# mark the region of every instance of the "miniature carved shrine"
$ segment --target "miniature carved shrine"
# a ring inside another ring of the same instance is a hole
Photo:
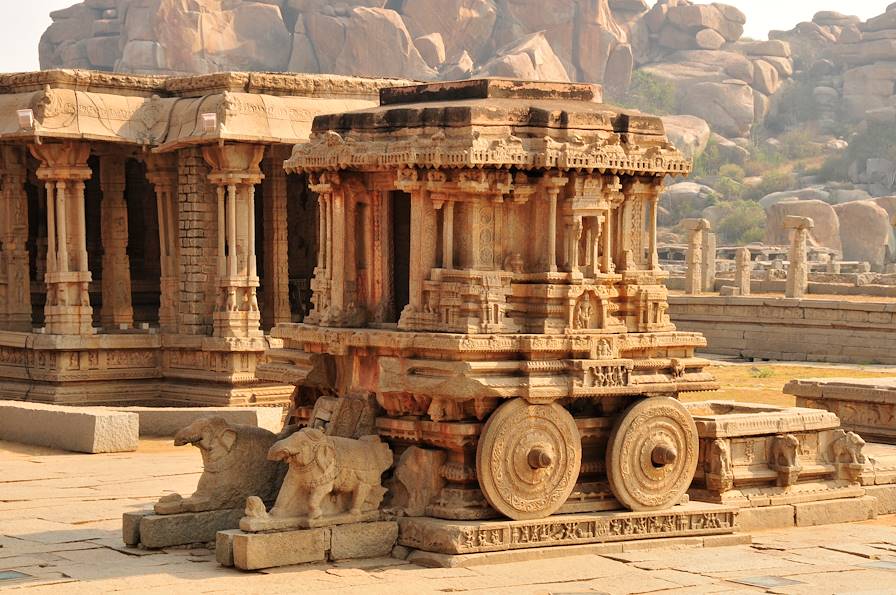
[[[379,107],[315,118],[310,142],[297,145],[285,168],[306,175],[319,199],[320,248],[312,286],[313,309],[302,324],[281,324],[271,332],[285,347],[271,350],[258,371],[260,378],[297,384],[295,412],[299,420],[321,414],[321,400],[358,402],[375,412],[375,431],[396,453],[395,482],[428,518],[472,521],[479,530],[471,550],[456,545],[429,546],[447,553],[487,550],[483,521],[504,516],[524,524],[552,516],[626,508],[647,517],[684,501],[698,462],[698,432],[690,414],[676,398],[679,392],[713,390],[717,386],[693,351],[706,343],[700,334],[678,332],[667,316],[665,274],[657,264],[656,201],[666,175],[687,175],[691,164],[668,142],[659,118],[619,112],[601,103],[601,89],[590,85],[531,83],[491,79],[384,89]],[[698,523],[685,512],[671,514],[665,534],[733,527],[733,512],[720,508]],[[411,535],[416,529],[403,523],[401,543],[426,549]],[[588,542],[584,533],[561,543]],[[556,517],[583,521],[580,515]]]
[[[288,176],[281,167],[292,145],[307,139],[313,115],[375,105],[378,88],[397,82],[329,76],[231,73],[178,77],[141,76],[81,71],[48,71],[0,75],[0,341],[0,397],[62,403],[188,403],[218,405],[287,402],[293,386],[257,382],[253,371],[267,344],[263,332],[278,323],[301,319],[310,307],[309,285],[315,259],[316,202],[299,176]]]

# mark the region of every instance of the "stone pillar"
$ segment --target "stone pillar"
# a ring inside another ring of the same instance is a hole
[[[687,269],[685,279],[685,292],[689,295],[699,295],[703,287],[703,234],[710,230],[710,223],[705,219],[685,219],[680,224],[683,229],[689,232],[688,243]]]
[[[92,278],[88,266],[84,209],[84,182],[91,177],[91,171],[87,164],[91,146],[85,142],[67,142],[54,144],[48,143],[30,146],[31,153],[41,162],[36,175],[45,185],[48,209],[48,247],[46,280],[47,284],[47,299],[45,309],[46,330],[48,334],[80,335],[93,333],[92,318],[93,314],[89,298],[89,285]]]
[[[264,145],[240,144],[203,146],[203,156],[211,168],[209,180],[216,188],[218,200],[218,281],[219,293],[214,314],[214,335],[221,337],[250,338],[262,336],[257,298],[258,279],[255,240],[255,187],[264,177],[259,167],[264,151]],[[222,258],[222,247],[226,252],[226,258]]]
[[[784,228],[792,230],[791,235],[791,243],[789,257],[790,263],[787,273],[786,290],[785,297],[790,298],[802,298],[808,290],[808,267],[807,248],[809,231],[815,227],[812,218],[793,216],[787,216],[784,220]]]
[[[0,229],[0,271],[4,271],[4,277],[0,281],[0,286],[5,285],[5,293],[0,310],[0,328],[8,330],[27,332],[32,330],[31,294],[30,285],[29,256],[26,243],[29,235],[28,216],[28,201],[24,186],[27,175],[23,149],[12,146],[3,146],[0,150],[2,158],[2,169],[0,175],[2,186],[0,214],[3,218]]]
[[[716,238],[716,234],[707,229],[702,235],[702,257],[703,257],[701,274],[702,280],[702,290],[705,292],[715,292],[716,262],[717,249]]]
[[[292,314],[289,299],[289,268],[287,202],[287,176],[282,164],[289,156],[288,147],[276,145],[269,147],[265,165],[266,177],[263,187],[264,237],[265,246],[264,255],[264,305],[263,310],[265,327],[272,328],[278,324],[291,322]]]
[[[161,331],[165,333],[177,333],[177,307],[179,290],[178,207],[177,189],[178,183],[178,168],[176,156],[172,154],[152,154],[147,157],[147,178],[155,189],[159,234],[160,258],[160,298],[159,321]]]
[[[119,154],[109,154],[100,156],[100,180],[102,193],[101,212],[101,237],[103,250],[102,265],[102,307],[100,318],[102,326],[109,328],[129,328],[133,326],[132,287],[131,283],[130,262],[127,251],[128,241],[128,212],[125,200],[125,159]]]
[[[444,203],[442,208],[443,226],[443,257],[442,268],[449,270],[454,268],[453,254],[454,250],[454,201],[449,200]]]
[[[738,290],[738,294],[742,296],[748,296],[751,292],[751,284],[752,262],[750,250],[745,247],[737,249],[735,263],[735,282]]]
[[[543,185],[548,205],[548,222],[547,242],[545,256],[545,272],[558,272],[557,259],[557,227],[558,205],[559,196],[561,189],[568,183],[568,178],[562,177],[556,171],[545,175],[543,181]]]

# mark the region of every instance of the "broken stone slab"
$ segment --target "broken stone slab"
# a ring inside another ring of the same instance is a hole
[[[237,528],[244,513],[243,508],[222,510],[162,515],[147,513],[126,513],[123,517],[123,540],[129,545],[138,545],[151,549],[157,549],[175,546],[214,542],[218,532]],[[138,527],[135,535],[134,526]]]
[[[0,401],[0,440],[4,440],[90,454],[100,453],[131,452],[137,449],[139,437],[139,420],[137,414],[100,409],[62,406],[14,401]]]
[[[116,411],[135,413],[139,416],[139,436],[162,437],[173,436],[179,431],[200,419],[210,417],[220,417],[232,424],[255,426],[277,433],[283,428],[283,411],[281,407],[260,407],[238,408],[216,407],[175,408],[159,407],[115,407]]]
[[[474,521],[451,521],[425,517],[399,518],[399,545],[419,550],[448,554],[460,554],[594,543],[607,543],[673,537],[693,537],[735,533],[738,507],[693,502],[661,511],[639,512],[621,511],[560,515],[528,521],[496,520]]]

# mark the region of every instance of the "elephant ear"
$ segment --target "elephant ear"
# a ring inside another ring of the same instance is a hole
[[[237,434],[235,430],[229,428],[224,430],[220,436],[221,443],[222,443],[228,452],[230,452],[234,446],[237,439]]]
[[[335,462],[336,457],[335,453],[335,449],[332,443],[328,441],[325,441],[317,447],[316,462],[322,472],[326,472],[331,469]]]

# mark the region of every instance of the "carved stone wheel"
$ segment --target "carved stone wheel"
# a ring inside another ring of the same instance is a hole
[[[616,422],[609,439],[606,452],[606,470],[611,489],[617,500],[627,508],[634,511],[649,511],[666,509],[678,503],[689,488],[697,467],[699,444],[696,426],[690,414],[678,400],[666,397],[642,399],[625,410]]]
[[[527,520],[547,517],[557,511],[567,500],[575,486],[581,466],[581,439],[572,415],[556,403],[533,405],[521,399],[514,399],[501,405],[487,420],[478,443],[476,455],[477,476],[484,496],[495,510],[514,520]]]

